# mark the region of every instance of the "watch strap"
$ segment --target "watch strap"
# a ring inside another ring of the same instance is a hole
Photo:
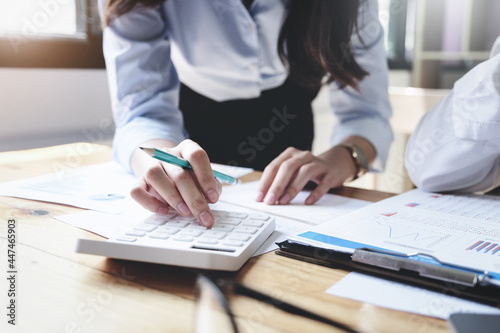
[[[356,172],[352,180],[354,180],[365,174],[369,168],[368,162],[363,152],[357,144],[353,143],[340,143],[335,146],[344,148],[349,151],[350,154],[356,168]]]

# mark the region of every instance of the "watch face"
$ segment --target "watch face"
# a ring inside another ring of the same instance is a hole
[[[365,156],[361,149],[356,144],[352,144],[353,157],[355,158],[358,164],[358,168],[365,173],[368,169],[368,164]]]
[[[365,174],[368,170],[368,168],[366,160],[362,151],[356,144],[352,143],[349,144],[345,143],[341,143],[336,146],[338,146],[344,148],[349,151],[350,154],[356,169],[356,172],[354,176],[350,181],[356,180],[356,179]]]

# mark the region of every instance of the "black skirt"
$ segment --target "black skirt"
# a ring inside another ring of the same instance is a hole
[[[207,153],[211,162],[229,165],[250,167],[261,171],[276,157],[288,147],[293,147],[303,150],[311,150],[314,136],[313,118],[311,104],[318,92],[312,92],[300,86],[288,79],[282,86],[262,92],[260,97],[251,99],[242,99],[217,102],[201,95],[182,84],[180,91],[180,108],[183,113],[185,127],[191,139],[199,144]]]

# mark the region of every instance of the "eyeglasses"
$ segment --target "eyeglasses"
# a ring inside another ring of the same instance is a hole
[[[222,292],[212,280],[205,276],[200,274],[197,279],[195,289],[196,303],[195,332],[200,333],[237,333],[238,329],[235,320],[228,303]]]
[[[345,331],[351,333],[357,333],[359,332],[343,324],[324,317],[309,311],[260,292],[245,286],[237,282],[226,279],[219,279],[215,282],[205,276],[200,274],[197,279],[196,286],[196,294],[197,304],[195,325],[197,333],[201,333],[218,332],[216,333],[229,332],[235,333],[239,332],[234,316],[231,311],[228,303],[221,289],[235,294],[244,296],[270,304],[286,312],[324,323]]]

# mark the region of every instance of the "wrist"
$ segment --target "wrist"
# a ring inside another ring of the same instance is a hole
[[[341,148],[347,151],[354,166],[355,171],[353,177],[349,180],[351,181],[355,180],[365,174],[369,169],[369,164],[365,154],[359,146],[355,143],[338,143],[335,147]]]
[[[350,152],[346,149],[342,147],[338,146],[333,146],[332,148],[318,156],[318,157],[326,162],[331,168],[335,170],[335,173],[341,183],[347,182],[352,180],[357,172],[356,167],[352,160]]]

